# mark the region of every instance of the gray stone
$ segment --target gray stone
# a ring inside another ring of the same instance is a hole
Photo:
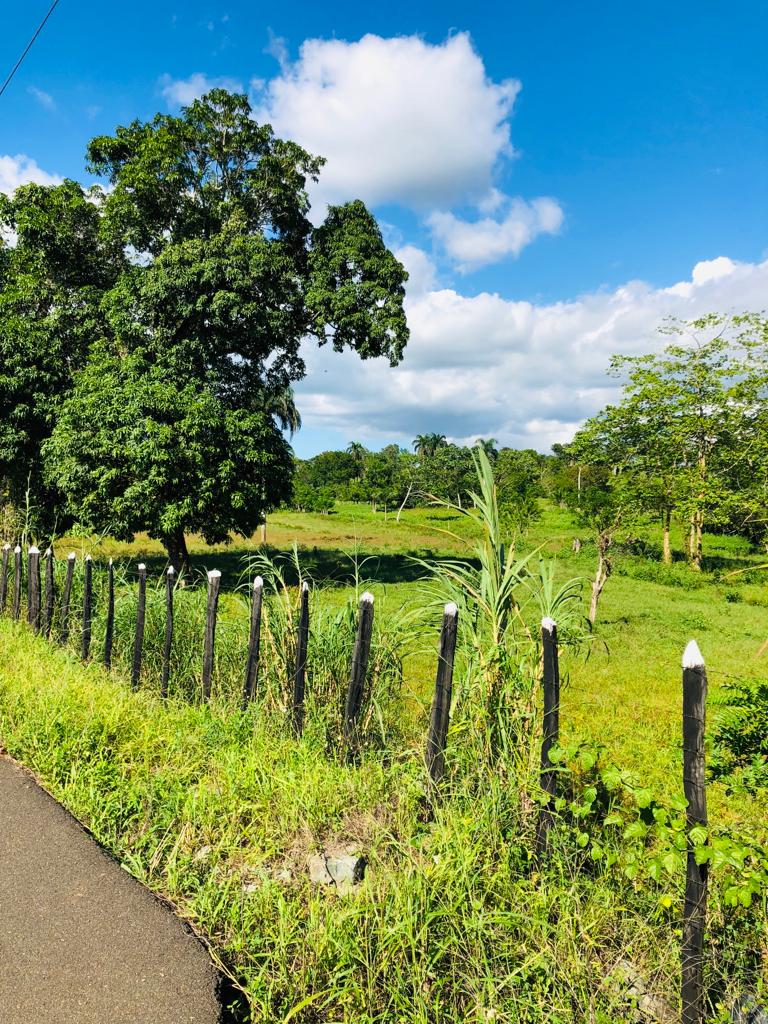
[[[347,892],[358,885],[364,878],[366,863],[365,858],[356,853],[333,853],[323,852],[311,856],[308,860],[310,879],[314,884],[333,885],[341,892]]]

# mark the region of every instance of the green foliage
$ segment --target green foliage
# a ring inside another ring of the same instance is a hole
[[[746,789],[751,791],[768,786],[768,683],[763,682],[727,682],[716,696],[716,703],[720,709],[714,735],[714,756],[710,770],[713,778],[722,779],[734,790]]]

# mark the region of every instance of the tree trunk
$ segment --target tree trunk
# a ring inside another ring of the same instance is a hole
[[[189,570],[189,556],[184,531],[179,530],[164,538],[163,542],[168,554],[169,563],[176,570],[177,578],[187,574]]]
[[[267,524],[266,520],[261,524],[260,529],[260,543],[265,546],[267,542]]]
[[[670,532],[671,522],[671,510],[668,508],[663,511],[663,562],[666,564],[672,564],[672,556]]]
[[[599,534],[597,539],[598,555],[598,563],[596,573],[592,585],[591,599],[588,617],[590,625],[594,626],[596,618],[599,599],[605,584],[612,571],[612,564],[607,554],[612,541],[611,535],[607,532]]]
[[[696,571],[701,571],[702,566],[703,546],[702,538],[703,526],[703,514],[701,510],[698,510],[691,516],[689,538],[689,561],[692,569]]]

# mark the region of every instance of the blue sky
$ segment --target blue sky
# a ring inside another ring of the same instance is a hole
[[[392,3],[381,5],[296,3],[281,5],[140,2],[94,8],[62,0],[0,104],[0,189],[30,178],[86,177],[82,160],[87,139],[121,123],[170,109],[219,79],[250,90],[255,108],[285,134],[330,158],[314,205],[361,196],[375,209],[388,239],[412,271],[408,305],[413,341],[399,370],[325,353],[309,353],[309,377],[297,391],[306,426],[294,441],[300,455],[361,438],[374,447],[433,428],[461,440],[483,435],[539,449],[565,437],[612,394],[604,369],[613,351],[642,351],[658,343],[655,330],[663,316],[768,306],[768,147],[765,112],[768,72],[764,54],[765,6],[759,3],[566,3],[495,5]],[[0,65],[4,78],[49,4],[36,0],[5,12]]]

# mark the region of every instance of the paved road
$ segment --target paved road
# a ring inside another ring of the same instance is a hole
[[[0,756],[0,1021],[4,1024],[218,1024],[222,1012],[217,994],[220,979],[204,946],[182,926],[182,922],[102,851],[75,820],[19,767]]]

